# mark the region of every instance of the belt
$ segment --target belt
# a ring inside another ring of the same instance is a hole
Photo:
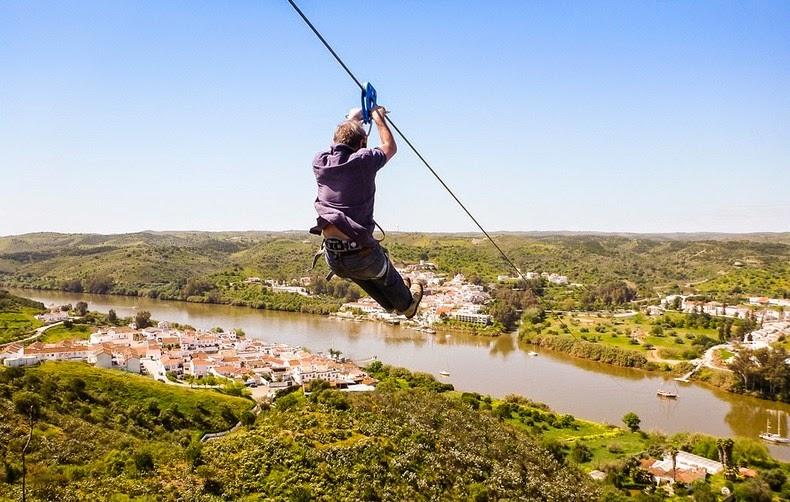
[[[332,252],[338,254],[348,254],[357,253],[365,249],[365,248],[359,245],[356,241],[343,239],[332,237],[326,237],[323,242],[323,246],[326,251]]]
[[[308,271],[312,271],[315,267],[319,258],[327,252],[329,252],[335,255],[351,255],[365,252],[364,253],[366,254],[371,252],[372,248],[360,246],[359,244],[354,241],[330,237],[324,239],[318,252],[314,254],[311,267]],[[330,271],[326,278],[327,281],[331,279],[335,272]]]

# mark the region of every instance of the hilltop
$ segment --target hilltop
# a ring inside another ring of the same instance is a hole
[[[185,299],[314,312],[331,312],[349,296],[348,287],[322,299],[293,298],[299,295],[272,295],[239,285],[250,276],[292,281],[305,275],[320,240],[304,232],[250,232],[144,232],[114,235],[45,233],[0,237],[0,285],[149,296],[170,299]],[[497,233],[497,241],[522,271],[546,271],[561,274],[589,289],[617,280],[627,280],[643,298],[655,297],[656,293],[680,289],[720,296],[739,294],[784,297],[790,295],[790,234],[668,234],[664,235],[541,233]],[[495,281],[498,275],[513,273],[491,245],[478,234],[389,233],[384,243],[397,264],[429,259],[450,275],[457,272],[486,281]],[[315,279],[328,272],[322,261],[310,275]]]

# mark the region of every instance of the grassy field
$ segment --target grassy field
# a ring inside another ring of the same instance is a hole
[[[55,343],[67,340],[87,340],[96,328],[93,326],[82,324],[74,324],[70,329],[62,325],[57,326],[47,329],[39,340],[44,343]]]
[[[0,288],[0,344],[10,342],[25,337],[33,332],[37,328],[42,326],[42,322],[35,318],[36,315],[45,311],[43,304],[24,298],[14,296],[5,291]]]
[[[693,327],[662,328],[661,333],[654,333],[654,328],[658,323],[656,319],[651,319],[641,314],[627,317],[617,317],[605,314],[577,314],[573,313],[563,317],[563,322],[572,335],[579,339],[645,353],[649,353],[656,349],[660,358],[667,359],[692,359],[698,357],[703,351],[702,346],[693,343],[701,337],[707,337],[714,340],[718,339],[717,329],[708,329]],[[556,318],[549,318],[544,324],[543,333],[560,333],[567,332]],[[665,317],[674,320],[680,319],[685,314],[667,313]]]
[[[607,464],[637,455],[642,452],[646,451],[650,443],[649,438],[638,432],[632,432],[617,428],[610,435],[606,436],[582,438],[579,441],[587,446],[593,453],[592,459],[585,463],[585,467],[592,469],[598,469]]]
[[[16,312],[0,312],[0,343],[7,343],[24,337],[30,334],[37,328],[44,324],[34,317],[39,312],[34,309],[21,309]]]

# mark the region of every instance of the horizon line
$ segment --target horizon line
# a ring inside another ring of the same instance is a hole
[[[569,234],[582,235],[616,235],[671,236],[675,235],[688,236],[700,235],[737,236],[754,236],[769,235],[773,236],[790,235],[790,230],[786,231],[723,232],[719,231],[671,231],[649,232],[622,231],[580,230],[492,230],[488,234],[518,234],[565,235]],[[145,229],[133,231],[104,233],[92,231],[70,232],[45,230],[15,234],[0,234],[0,238],[20,237],[44,234],[69,235],[89,235],[116,236],[140,234],[163,234],[186,233],[220,234],[225,233],[304,233],[306,237],[313,236],[307,230],[301,229],[271,230],[266,229],[226,230],[200,230],[196,229],[176,230],[160,230]],[[405,234],[450,235],[484,235],[479,231],[429,231],[407,230],[389,230],[385,233],[394,235]]]

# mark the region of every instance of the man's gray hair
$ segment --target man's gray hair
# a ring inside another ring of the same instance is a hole
[[[360,122],[355,120],[347,120],[340,123],[336,128],[333,140],[336,144],[338,143],[347,145],[353,148],[358,148],[361,146],[363,139],[366,139],[367,135],[364,128]]]

